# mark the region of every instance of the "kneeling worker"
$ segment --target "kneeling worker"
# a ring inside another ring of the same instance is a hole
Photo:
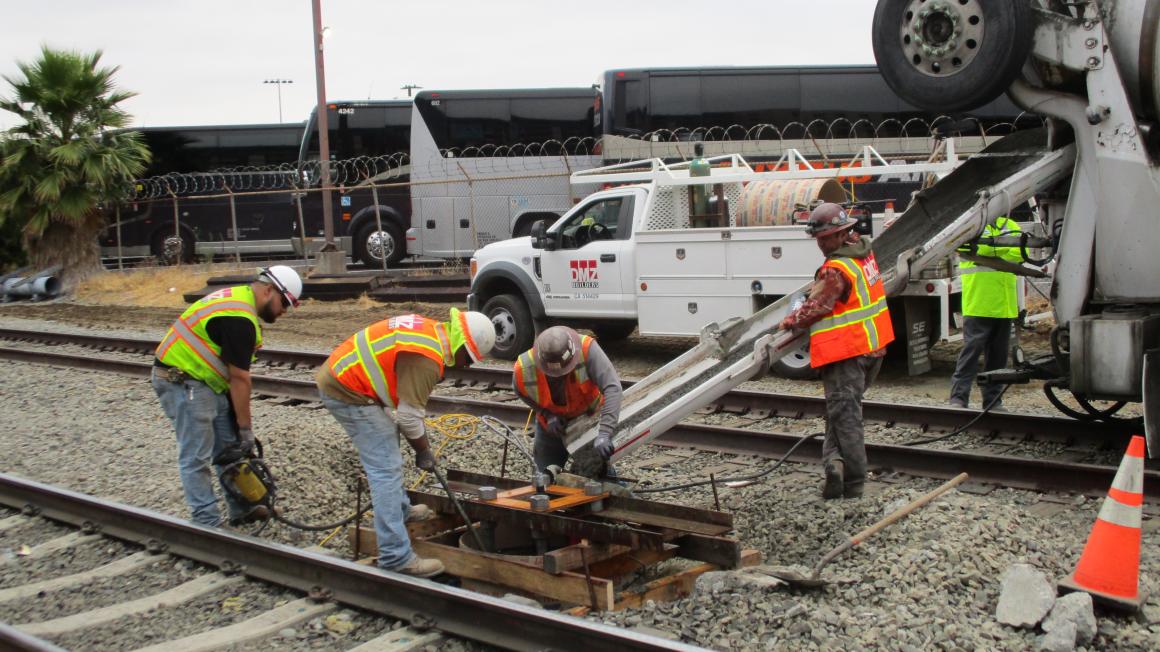
[[[424,520],[434,515],[427,506],[411,506],[403,487],[402,459],[398,435],[400,429],[415,453],[416,467],[428,471],[434,470],[436,461],[425,433],[424,419],[426,402],[448,366],[467,367],[490,354],[496,339],[493,323],[482,313],[452,309],[449,322],[442,323],[417,315],[401,316],[378,322],[353,335],[338,347],[315,375],[323,404],[348,433],[357,449],[369,483],[374,509],[374,523],[381,568],[419,577],[431,577],[445,571],[438,559],[423,559],[414,554],[404,522]],[[393,420],[388,410],[396,410]]]
[[[536,413],[533,455],[538,469],[542,472],[552,465],[563,467],[570,456],[564,442],[568,421],[600,411],[599,432],[593,447],[603,460],[609,460],[614,449],[612,440],[618,421],[622,398],[622,389],[616,370],[597,342],[589,336],[582,336],[573,329],[563,326],[555,326],[545,330],[536,338],[533,348],[519,356],[513,369],[513,384],[518,394]],[[609,466],[607,473],[610,477],[614,473]]]
[[[813,209],[805,232],[814,237],[826,260],[817,271],[806,301],[779,324],[781,331],[809,328],[811,366],[821,369],[826,401],[826,428],[823,450],[825,477],[822,493],[825,499],[861,497],[867,471],[862,412],[862,396],[879,372],[887,346],[894,338],[883,285],[869,239],[852,230],[857,223],[839,204],[825,203]]]

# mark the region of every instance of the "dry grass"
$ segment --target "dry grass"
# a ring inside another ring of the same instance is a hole
[[[105,272],[95,275],[78,286],[75,291],[76,300],[87,303],[104,305],[184,308],[187,304],[182,297],[185,292],[194,291],[205,287],[207,279],[213,276],[254,273],[255,267],[217,264],[203,264],[172,267],[149,267],[121,272]]]

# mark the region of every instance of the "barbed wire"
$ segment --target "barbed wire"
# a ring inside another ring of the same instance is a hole
[[[779,157],[788,147],[802,147],[804,155],[825,158],[853,155],[869,144],[887,155],[922,155],[930,151],[932,138],[976,137],[982,141],[974,148],[959,148],[964,154],[986,145],[989,141],[1030,125],[1038,126],[1045,120],[1036,114],[1022,114],[1013,120],[985,123],[977,119],[957,120],[944,115],[930,120],[913,118],[903,121],[892,117],[877,123],[864,119],[815,120],[805,123],[712,126],[656,130],[643,134],[600,138],[582,137],[505,145],[493,144],[440,150],[440,155],[417,168],[407,151],[330,161],[330,184],[344,189],[404,181],[409,177],[428,180],[470,181],[493,176],[506,178],[523,173],[569,173],[575,169],[600,164],[589,159],[600,155],[607,163],[659,156],[689,158],[693,142],[705,142],[707,155],[736,153],[749,157]],[[316,187],[321,177],[322,162],[315,160],[268,165],[222,168],[208,172],[174,173],[136,180],[126,195],[126,201],[145,201],[165,198],[261,192],[294,192]]]

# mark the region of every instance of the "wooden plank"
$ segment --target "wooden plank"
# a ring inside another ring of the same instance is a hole
[[[142,598],[47,621],[17,625],[18,629],[35,636],[52,636],[107,623],[122,617],[139,614],[164,606],[172,607],[239,583],[244,579],[240,576],[229,577],[219,573],[211,573],[163,592]]]
[[[633,551],[629,546],[583,542],[579,544],[569,546],[550,551],[543,555],[543,567],[546,572],[556,574],[567,571],[582,569],[585,561],[589,564],[590,570],[593,564]]]
[[[641,591],[620,594],[613,609],[617,611],[630,608],[640,608],[649,600],[656,602],[667,602],[691,595],[697,577],[707,572],[721,570],[719,566],[712,564],[702,564],[676,574],[656,580],[645,585]],[[740,565],[749,566],[760,564],[762,558],[761,553],[755,550],[746,550],[741,556]]]
[[[733,529],[732,524],[722,524],[693,521],[681,518],[626,509],[609,505],[602,511],[597,514],[603,518],[625,522],[713,536],[721,535]]]
[[[137,650],[136,652],[209,652],[226,648],[253,640],[270,637],[282,629],[294,626],[302,622],[335,610],[338,606],[333,603],[316,603],[304,598],[286,604],[239,623],[198,633],[178,640],[165,642]]]
[[[407,627],[389,632],[379,637],[366,642],[348,651],[349,652],[411,652],[429,645],[439,645],[447,638],[439,631],[420,631],[410,627]]]
[[[39,594],[51,592],[82,585],[101,579],[127,574],[164,558],[142,551],[91,570],[62,577],[22,585],[0,590],[0,603],[20,599],[34,597]]]
[[[675,557],[677,553],[677,545],[667,543],[665,549],[660,551],[640,550],[590,565],[590,573],[595,577],[611,579],[619,578],[630,573]]]
[[[681,557],[718,565],[726,569],[734,569],[740,566],[742,562],[742,553],[739,542],[733,539],[695,534],[688,534],[673,540],[679,547],[677,554]]]
[[[33,519],[24,515],[18,514],[0,520],[0,532],[2,532],[22,526],[32,521]]]
[[[418,540],[412,544],[416,553],[423,557],[440,559],[450,574],[480,580],[510,587],[573,604],[591,604],[592,600],[587,581],[584,575],[569,572],[553,575],[533,566],[503,559],[497,556]],[[597,610],[609,609],[613,598],[613,582],[594,577],[592,581],[592,590],[595,594]]]
[[[8,564],[23,559],[39,559],[76,546],[102,538],[99,534],[85,534],[78,532],[73,532],[31,547],[28,555],[20,555],[14,558],[0,558],[0,566]]]
[[[648,514],[678,519],[687,522],[718,525],[732,527],[734,522],[733,515],[729,513],[668,503],[625,497],[612,497],[607,502],[608,509],[619,509],[639,514]]]

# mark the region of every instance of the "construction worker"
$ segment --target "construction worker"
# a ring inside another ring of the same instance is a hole
[[[496,335],[492,321],[480,312],[463,312],[452,308],[449,322],[440,322],[418,315],[406,315],[380,321],[358,332],[334,350],[315,376],[323,404],[344,428],[357,449],[368,480],[374,508],[374,523],[381,568],[419,577],[432,577],[445,571],[439,559],[423,559],[413,552],[404,522],[433,518],[434,514],[426,505],[411,506],[403,486],[402,458],[398,435],[400,430],[415,453],[415,465],[426,472],[435,470],[435,458],[425,433],[425,405],[447,366],[466,367],[485,358],[495,345]]]
[[[963,344],[951,381],[949,404],[958,407],[968,407],[971,388],[978,373],[978,361],[981,354],[984,359],[984,369],[988,371],[1005,368],[1012,325],[1019,312],[1016,274],[999,271],[966,259],[960,259],[959,271],[962,286]],[[1023,262],[1019,247],[999,247],[979,243],[974,249],[975,256],[997,258],[1016,263]],[[1022,233],[1019,224],[1004,216],[1000,216],[985,226],[981,238],[991,238]],[[1001,384],[987,384],[982,387],[983,408],[1004,411],[1001,401],[1002,389]]]
[[[811,366],[821,370],[826,400],[826,431],[823,446],[824,480],[822,494],[825,499],[861,497],[867,469],[862,416],[862,396],[879,372],[886,347],[894,338],[884,290],[869,239],[853,231],[856,221],[839,205],[825,202],[811,212],[806,232],[814,238],[826,260],[816,273],[807,300],[778,324],[781,330],[809,329]]]
[[[259,319],[271,324],[292,306],[298,306],[303,284],[298,272],[288,266],[276,265],[260,270],[254,283],[218,290],[191,304],[168,330],[156,353],[151,383],[164,411],[175,427],[178,447],[178,462],[185,500],[194,522],[208,527],[223,523],[214,491],[214,474],[210,465],[223,451],[238,446],[247,454],[255,443],[251,413],[251,363],[263,340]],[[266,506],[246,506],[224,491],[231,525],[270,517]]]
[[[538,335],[532,349],[519,356],[513,368],[513,385],[521,399],[536,412],[533,452],[537,468],[542,472],[551,466],[563,467],[570,456],[564,442],[568,422],[583,415],[600,413],[599,432],[592,448],[607,462],[614,450],[612,439],[618,421],[622,398],[622,389],[616,370],[595,339],[585,336],[566,326],[552,326]],[[608,466],[606,474],[613,477],[614,471]]]

